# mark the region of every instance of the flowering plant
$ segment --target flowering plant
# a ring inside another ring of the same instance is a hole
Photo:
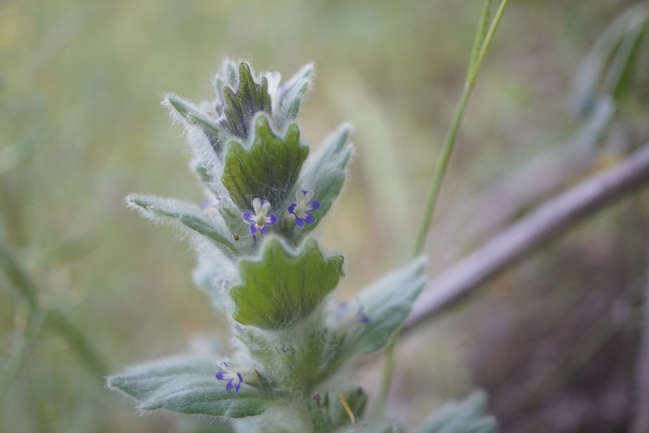
[[[350,384],[340,368],[356,354],[375,352],[385,347],[407,316],[424,283],[423,271],[425,259],[420,257],[360,292],[353,300],[336,305],[331,295],[343,275],[343,255],[325,253],[311,233],[328,211],[341,190],[352,148],[347,142],[350,127],[345,124],[329,136],[314,155],[303,142],[295,118],[311,78],[313,65],[306,65],[282,85],[278,73],[255,74],[248,63],[226,61],[214,81],[216,100],[199,106],[170,93],[163,103],[170,109],[174,119],[185,126],[193,156],[191,167],[202,182],[207,197],[202,206],[184,202],[137,194],[128,195],[125,203],[154,221],[173,224],[188,235],[199,260],[193,277],[231,321],[234,340],[232,353],[180,355],[136,366],[108,378],[108,385],[135,398],[139,410],[167,409],[174,412],[232,418],[256,417],[264,422],[235,424],[240,431],[290,432],[369,431],[400,431],[400,427],[385,419],[362,421],[368,397],[361,389]],[[492,421],[476,417],[467,419],[491,429]]]

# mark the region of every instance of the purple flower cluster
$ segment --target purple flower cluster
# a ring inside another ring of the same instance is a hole
[[[296,202],[290,203],[287,210],[289,215],[293,216],[296,225],[301,227],[305,224],[315,224],[315,219],[311,212],[320,208],[322,204],[316,200],[312,200],[314,196],[314,192],[310,190],[300,190],[296,192]],[[263,233],[268,230],[268,226],[276,224],[277,220],[276,216],[270,213],[271,205],[268,201],[257,198],[253,200],[253,210],[246,210],[242,215],[245,222],[250,225],[250,234]]]

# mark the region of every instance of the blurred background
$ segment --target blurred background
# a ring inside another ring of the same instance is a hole
[[[0,432],[148,432],[197,431],[199,421],[165,414],[137,416],[129,399],[104,389],[101,375],[141,361],[185,351],[188,346],[228,341],[227,319],[218,316],[190,279],[195,260],[187,245],[167,228],[157,228],[124,207],[122,197],[133,191],[200,201],[203,193],[187,166],[189,158],[180,126],[172,124],[160,103],[162,92],[173,92],[196,101],[212,98],[211,79],[225,57],[249,59],[257,70],[280,71],[285,79],[307,62],[315,62],[317,75],[299,116],[305,141],[314,146],[344,120],[353,124],[356,150],[342,195],[317,232],[327,248],[346,254],[346,278],[338,295],[342,300],[409,258],[433,168],[462,86],[481,5],[479,0],[315,0],[311,1],[183,0],[0,0],[0,238],[16,269],[21,266],[32,280],[36,297],[22,296],[10,271],[0,275]],[[389,415],[413,427],[448,398],[461,398],[476,386],[487,390],[502,431],[623,432],[628,427],[633,391],[633,365],[638,346],[639,320],[625,320],[640,307],[647,268],[647,192],[637,192],[596,213],[499,274],[468,299],[409,333],[401,343]],[[583,59],[613,19],[639,1],[607,0],[512,0],[484,65],[460,132],[429,241],[430,275],[438,273],[552,195],[609,166],[649,139],[649,44],[641,40],[631,76],[613,120],[584,145],[579,135],[587,119],[570,108],[569,95]],[[356,380],[374,394],[380,365],[378,356],[358,367]],[[100,359],[72,344],[74,331],[82,334]],[[62,316],[44,320],[31,312],[33,302]],[[533,165],[547,154],[551,163]],[[553,162],[567,163],[558,173]]]

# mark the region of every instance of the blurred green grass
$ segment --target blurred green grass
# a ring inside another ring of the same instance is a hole
[[[43,303],[60,307],[80,326],[114,370],[131,363],[184,350],[188,337],[199,332],[221,340],[227,338],[226,319],[215,315],[205,296],[193,287],[190,275],[194,260],[187,246],[168,230],[155,227],[124,208],[122,198],[131,191],[200,200],[200,188],[188,169],[183,134],[159,105],[161,93],[171,91],[195,100],[212,98],[210,79],[225,56],[250,59],[258,70],[278,70],[286,78],[306,62],[316,62],[316,82],[300,113],[306,141],[315,146],[343,120],[354,124],[357,150],[344,193],[319,233],[327,247],[347,254],[347,277],[340,296],[346,296],[402,261],[411,247],[432,168],[462,85],[480,6],[480,1],[423,0],[389,1],[212,1],[204,0],[124,1],[84,1],[6,0],[0,3],[0,213],[6,241],[20,252],[40,290]],[[488,58],[465,119],[441,198],[441,214],[530,157],[569,136],[578,122],[567,114],[565,95],[578,62],[610,19],[633,1],[512,1]],[[169,416],[135,417],[128,400],[103,390],[74,356],[62,336],[47,330],[0,406],[0,431],[50,432],[171,431],[178,420]],[[472,387],[468,372],[457,361],[453,331],[446,330],[431,337],[437,351],[427,352],[424,379],[407,397],[418,402],[414,419],[425,416],[425,407]],[[8,355],[22,303],[6,280],[0,277],[0,353]]]

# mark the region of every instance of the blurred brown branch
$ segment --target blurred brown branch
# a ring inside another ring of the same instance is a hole
[[[432,272],[438,272],[460,259],[469,246],[481,243],[504,229],[525,210],[557,194],[577,178],[584,175],[595,167],[598,160],[599,150],[598,145],[608,131],[616,110],[610,98],[602,98],[591,115],[570,139],[554,148],[538,155],[481,192],[469,200],[464,200],[443,219],[434,229],[429,237],[428,248],[433,262],[430,266]]]
[[[596,174],[574,187],[547,201],[538,208],[493,238],[483,246],[435,277],[427,286],[415,305],[411,314],[406,323],[406,329],[410,329],[469,293],[512,262],[559,231],[578,221],[582,217],[602,207],[602,206],[649,181],[649,142],[614,167],[602,173]]]

